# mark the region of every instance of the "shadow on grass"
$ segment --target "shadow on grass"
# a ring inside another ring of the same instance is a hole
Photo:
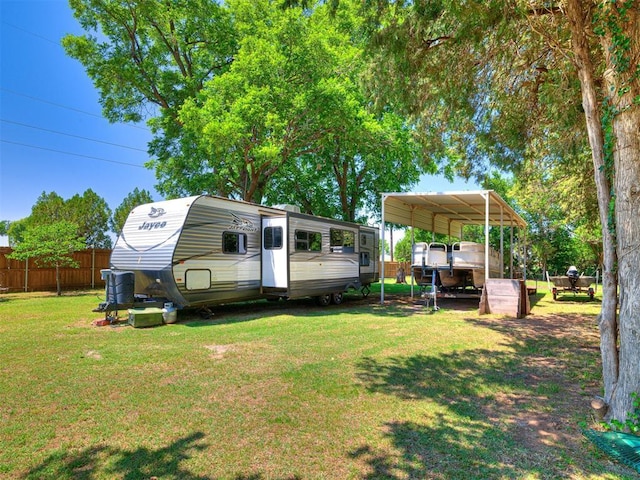
[[[553,301],[561,303],[575,303],[579,304],[586,303],[591,303],[600,304],[602,303],[600,298],[592,298],[586,293],[582,293],[564,292],[558,294],[556,299]]]
[[[208,314],[195,309],[185,310],[178,312],[178,322],[189,327],[203,327],[246,322],[265,319],[272,316],[287,315],[312,318],[343,314],[355,315],[362,314],[374,314],[379,316],[404,317],[427,313],[419,305],[412,309],[407,309],[406,301],[402,304],[390,304],[380,305],[379,298],[368,297],[364,298],[358,294],[350,294],[344,296],[343,304],[338,305],[318,306],[313,299],[305,298],[285,300],[274,302],[264,300],[213,306]]]
[[[473,478],[490,478],[513,477],[516,472],[511,466],[499,463],[500,451],[508,441],[504,432],[489,425],[484,408],[489,401],[490,391],[504,390],[513,380],[508,372],[513,372],[517,363],[514,356],[487,350],[477,350],[438,356],[420,355],[408,357],[392,357],[381,361],[364,357],[358,365],[358,378],[370,392],[391,395],[410,401],[428,398],[446,407],[447,413],[427,413],[424,423],[392,420],[382,425],[383,435],[389,438],[397,454],[377,451],[366,444],[349,453],[351,457],[366,461],[370,468],[370,473],[362,478],[368,479],[433,478],[465,478],[471,473]]]
[[[29,471],[23,478],[28,479],[57,479],[70,478],[86,480],[106,475],[114,478],[133,479],[147,479],[154,476],[160,477],[164,476],[189,480],[200,480],[208,477],[196,475],[181,467],[180,463],[184,460],[189,458],[189,451],[205,449],[207,445],[200,443],[204,436],[202,432],[197,432],[175,441],[168,446],[154,450],[143,447],[136,448],[131,450],[119,449],[107,446],[95,446],[76,453],[58,452],[51,455],[40,465]]]
[[[592,331],[592,317],[576,315],[561,318],[489,319],[467,319],[474,324],[504,333],[504,349],[496,350],[475,349],[435,355],[423,354],[405,357],[362,358],[357,365],[357,379],[371,393],[395,396],[411,404],[427,398],[437,405],[435,409],[425,409],[424,421],[402,421],[394,417],[380,426],[394,449],[382,450],[365,444],[348,453],[350,457],[365,462],[370,470],[364,479],[437,478],[512,478],[532,475],[536,478],[567,478],[573,472],[601,473],[607,469],[584,450],[576,415],[587,414],[587,398],[599,391],[598,366],[597,332]]]
[[[384,425],[386,433],[398,455],[391,455],[375,450],[368,446],[363,446],[350,453],[351,458],[365,461],[369,466],[370,472],[360,477],[367,480],[386,479],[416,479],[435,478],[462,479],[517,478],[518,469],[497,461],[502,453],[493,451],[494,440],[487,438],[492,432],[482,428],[469,429],[469,425],[453,425],[443,418],[431,420],[429,425],[406,421],[391,422]]]
[[[379,296],[370,295],[365,297],[358,293],[345,294],[342,304],[338,305],[319,306],[310,298],[283,300],[275,302],[263,300],[213,306],[206,312],[194,309],[186,309],[178,312],[178,322],[189,327],[204,327],[253,321],[280,315],[292,315],[310,318],[344,314],[353,315],[363,314],[397,318],[428,314],[432,313],[431,309],[425,306],[423,300],[417,294],[412,298],[408,295],[397,296],[393,295],[386,296],[384,305],[380,304]],[[438,300],[438,306],[444,314],[448,310],[460,312],[477,312],[479,305],[479,299],[458,299],[444,298]]]
[[[120,449],[102,445],[89,448],[76,453],[58,452],[51,455],[39,465],[22,476],[23,479],[46,479],[57,480],[61,479],[88,480],[95,478],[119,478],[127,480],[158,478],[173,478],[183,480],[211,480],[217,477],[196,474],[183,467],[180,463],[190,458],[191,452],[205,450],[211,446],[201,442],[205,435],[201,432],[195,432],[172,443],[166,447],[155,449],[140,447],[133,449]],[[259,473],[239,474],[233,480],[262,480],[269,478]],[[300,476],[292,475],[278,480],[301,480]]]
[[[536,294],[529,295],[529,298],[531,309],[545,297],[545,293],[534,293]]]

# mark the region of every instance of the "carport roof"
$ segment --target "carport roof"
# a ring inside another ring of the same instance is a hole
[[[528,225],[494,190],[480,190],[472,191],[432,192],[422,193],[382,193],[382,218],[384,222],[416,227],[425,230],[461,238],[463,225],[471,225],[510,226],[524,228]]]

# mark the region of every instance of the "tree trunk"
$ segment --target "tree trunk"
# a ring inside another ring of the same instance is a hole
[[[591,25],[588,21],[587,11],[581,0],[566,0],[566,13],[570,27],[574,60],[581,85],[583,107],[585,112],[589,143],[591,147],[603,239],[603,293],[602,308],[599,320],[601,340],[600,344],[602,361],[605,402],[611,403],[618,379],[619,367],[617,345],[617,292],[616,249],[615,239],[610,231],[608,217],[611,187],[605,171],[604,154],[604,140],[601,113],[599,107],[594,75],[595,70],[590,55],[590,47],[587,35]]]
[[[632,392],[640,393],[640,298],[638,294],[640,290],[640,227],[637,216],[640,211],[640,105],[633,100],[640,97],[640,70],[636,71],[640,54],[640,12],[637,7],[623,14],[620,10],[623,6],[612,3],[607,12],[610,22],[615,22],[617,30],[603,35],[602,44],[606,59],[605,86],[611,96],[610,101],[614,109],[613,128],[615,143],[613,150],[615,173],[615,211],[618,266],[620,290],[619,331],[619,372],[618,381],[609,400],[609,416],[624,422],[628,413],[633,411]],[[628,49],[621,47],[620,40],[629,40]],[[628,58],[630,66],[626,67],[620,56]]]
[[[640,224],[638,217],[640,206],[640,108],[636,106],[619,114],[614,121],[614,130],[616,137],[616,146],[614,151],[615,169],[616,215],[620,293],[619,327],[620,331],[619,356],[619,378],[612,396],[609,400],[610,406],[609,410],[612,417],[624,421],[628,412],[633,411],[631,393],[640,391],[640,295],[640,268]]]

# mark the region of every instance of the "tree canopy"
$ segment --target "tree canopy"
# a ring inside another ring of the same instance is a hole
[[[169,197],[207,193],[257,202],[296,203],[310,213],[355,220],[364,212],[378,209],[378,191],[405,189],[417,182],[420,172],[430,169],[430,162],[419,159],[414,128],[393,112],[371,112],[363,81],[364,66],[361,21],[354,8],[342,9],[331,16],[327,6],[284,8],[272,1],[193,2],[183,7],[172,4],[165,8],[154,2],[139,2],[125,8],[118,2],[74,1],[70,4],[87,34],[63,39],[68,54],[82,62],[99,90],[106,117],[112,120],[138,121],[146,116],[155,134],[149,149],[154,158],[149,162],[159,180],[158,190]],[[397,174],[391,178],[382,174],[392,162]]]

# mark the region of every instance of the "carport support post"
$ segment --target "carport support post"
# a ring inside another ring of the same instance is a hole
[[[514,279],[513,263],[514,259],[513,250],[514,250],[513,235],[514,226],[513,225],[513,219],[511,219],[510,232],[510,279]]]
[[[412,300],[414,297],[414,281],[413,268],[414,256],[413,258],[414,253],[413,252],[415,240],[414,223],[414,213],[415,207],[413,204],[411,207],[411,243],[410,264],[411,286],[410,292]]]
[[[489,195],[487,191],[482,194],[485,200],[485,282],[489,277],[489,217],[490,213],[489,204]]]
[[[526,284],[527,276],[527,259],[528,261],[527,254],[527,230],[525,226],[524,231],[524,260],[523,276]]]
[[[500,209],[500,278],[503,279],[504,277],[504,235],[503,212],[503,208],[501,204]]]
[[[382,193],[381,218],[382,222],[381,243],[381,293],[380,304],[383,305],[384,304],[385,266],[384,246],[385,236],[385,208],[386,194]]]

